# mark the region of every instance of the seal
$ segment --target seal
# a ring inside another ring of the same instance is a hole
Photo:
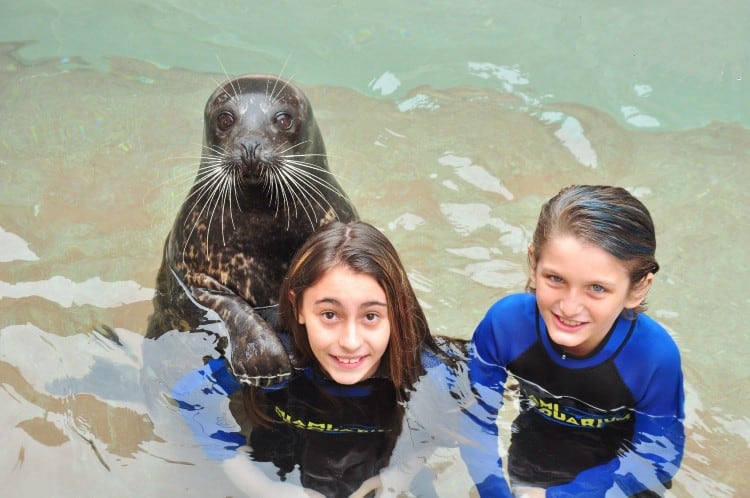
[[[203,147],[200,164],[193,184],[177,215],[165,242],[162,263],[157,275],[154,311],[149,320],[146,338],[155,339],[170,330],[197,331],[205,314],[202,306],[216,311],[227,324],[231,366],[240,379],[255,385],[270,383],[290,372],[290,360],[273,327],[255,308],[272,306],[277,303],[281,283],[293,255],[315,229],[334,219],[345,221],[359,219],[356,210],[329,169],[324,142],[309,101],[300,89],[286,81],[270,75],[250,74],[231,79],[220,85],[209,98],[205,106]],[[221,341],[218,348],[221,353],[224,345]]]

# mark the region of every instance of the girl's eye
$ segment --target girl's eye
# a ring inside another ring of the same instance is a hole
[[[376,313],[367,313],[365,316],[365,320],[368,322],[372,322],[376,321],[379,317],[380,316]]]
[[[550,282],[555,283],[561,283],[563,282],[562,278],[556,275],[550,275],[548,278]]]
[[[326,311],[320,314],[326,320],[333,320],[337,317],[336,316],[335,312],[331,311]]]

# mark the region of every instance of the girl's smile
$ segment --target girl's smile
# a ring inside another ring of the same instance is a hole
[[[371,275],[356,272],[344,265],[338,265],[324,273],[322,277],[303,292],[301,309],[298,314],[298,322],[305,325],[311,350],[323,370],[335,381],[341,384],[353,384],[370,377],[377,371],[390,339],[390,325],[385,292]]]

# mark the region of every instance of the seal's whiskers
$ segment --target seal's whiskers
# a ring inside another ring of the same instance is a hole
[[[300,195],[299,190],[296,186],[296,182],[289,175],[288,171],[282,169],[280,170],[275,170],[271,178],[274,183],[275,191],[280,192],[283,202],[283,207],[282,211],[287,214],[287,230],[291,222],[291,217],[298,217],[298,209],[301,207],[312,227],[315,227],[310,210],[312,209],[312,205],[308,201],[308,195]],[[277,194],[273,200],[276,205],[276,215],[278,216],[280,205]],[[289,208],[293,206],[293,211]]]
[[[236,229],[232,207],[234,203],[240,210],[239,197],[237,190],[236,167],[225,163],[221,157],[209,156],[204,161],[197,175],[194,189],[187,197],[186,202],[192,199],[193,203],[191,211],[199,213],[192,219],[192,227],[185,242],[185,246],[205,215],[208,219],[206,230],[206,253],[210,258],[210,251],[209,236],[214,217],[218,209],[221,208],[221,227],[222,244],[226,246],[226,228],[224,222],[227,209],[232,229]],[[187,225],[191,220],[185,219]]]
[[[279,183],[278,189],[283,192],[284,201],[284,211],[291,215],[287,195],[294,200],[294,215],[297,216],[297,208],[301,207],[314,228],[315,224],[311,211],[314,215],[314,205],[324,211],[335,210],[324,192],[326,190],[335,194],[340,197],[345,196],[336,185],[322,178],[314,173],[323,169],[306,162],[286,159],[282,161],[283,167],[275,171],[274,179]],[[276,209],[279,211],[278,196],[275,197]]]
[[[274,80],[273,88],[271,89],[270,95],[267,87],[266,94],[266,103],[270,103],[275,102],[278,98],[284,91],[289,83],[289,80],[278,78]],[[279,81],[283,81],[283,85],[276,92]]]
[[[288,78],[252,74],[222,81],[207,100],[204,110],[203,148],[197,172],[192,168],[193,184],[183,202],[166,240],[154,298],[154,313],[150,319],[146,337],[155,339],[169,330],[200,330],[204,313],[185,297],[186,288],[174,282],[183,282],[190,288],[214,281],[234,293],[213,308],[226,321],[224,305],[235,303],[257,306],[275,302],[291,255],[314,230],[334,218],[347,221],[359,218],[356,211],[329,169],[325,145],[307,97]],[[264,326],[239,331],[231,348],[242,354],[246,350],[243,345],[252,345],[252,361],[242,366],[255,383],[275,382],[289,371],[288,354],[272,329]],[[239,309],[241,321],[251,316]]]

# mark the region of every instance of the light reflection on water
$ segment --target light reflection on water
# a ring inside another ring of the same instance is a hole
[[[58,275],[42,281],[9,283],[0,281],[0,298],[8,298],[19,299],[33,296],[37,296],[56,303],[63,307],[90,305],[102,308],[117,307],[122,305],[140,301],[147,301],[153,296],[154,288],[144,288],[134,281],[110,282],[103,282],[98,276],[79,283],[74,282],[67,278]]]
[[[750,373],[745,357],[750,341],[742,332],[748,318],[747,269],[750,132],[737,125],[718,123],[679,132],[653,131],[654,107],[644,111],[655,88],[639,81],[630,86],[637,106],[623,101],[617,111],[637,132],[590,106],[552,103],[517,66],[472,61],[456,71],[487,83],[482,88],[412,89],[401,73],[372,80],[371,88],[395,100],[376,99],[342,87],[302,85],[310,97],[326,141],[332,168],[364,217],[383,229],[398,247],[434,332],[467,338],[491,302],[506,293],[521,290],[526,280],[525,251],[541,202],[570,183],[612,183],[628,187],[648,205],[656,221],[661,269],[650,299],[650,313],[670,329],[682,351],[686,378],[688,443],[685,461],[673,489],[674,496],[734,496],[750,486],[741,465],[750,455],[750,400],[743,393]],[[3,496],[60,495],[128,495],[129,481],[140,485],[131,495],[237,494],[218,466],[205,457],[164,395],[176,375],[194,368],[183,359],[197,358],[212,347],[205,337],[174,337],[147,346],[142,339],[164,238],[191,181],[200,149],[203,104],[221,77],[167,69],[131,60],[110,59],[108,72],[89,72],[58,61],[23,68],[4,48],[0,53],[0,178],[0,402],[5,407],[0,419],[9,437],[0,458]],[[466,496],[469,483],[453,452],[445,448],[430,458],[443,496]],[[508,435],[512,402],[502,412],[501,426]],[[367,35],[360,32],[351,39],[366,44]]]

